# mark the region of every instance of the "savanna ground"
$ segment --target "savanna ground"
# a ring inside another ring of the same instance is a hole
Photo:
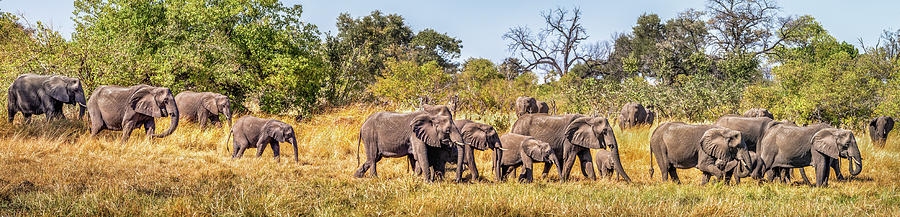
[[[828,188],[772,183],[758,184],[755,180],[745,179],[740,185],[730,186],[717,183],[699,186],[699,173],[695,169],[678,171],[685,184],[661,182],[658,169],[653,178],[648,175],[649,161],[648,138],[654,127],[615,132],[621,148],[625,169],[633,179],[632,183],[603,179],[587,181],[574,169],[575,182],[558,183],[553,173],[548,179],[536,178],[535,184],[491,183],[489,153],[478,153],[479,170],[488,181],[469,184],[456,184],[448,180],[432,184],[424,183],[408,171],[405,158],[383,160],[378,166],[380,177],[359,179],[350,176],[357,167],[356,152],[358,128],[368,115],[383,109],[375,106],[357,105],[333,110],[300,122],[287,117],[265,116],[280,119],[293,125],[300,136],[300,163],[284,158],[279,162],[273,161],[271,149],[261,158],[256,158],[253,148],[241,160],[232,160],[226,150],[224,128],[201,130],[194,124],[182,124],[171,137],[147,140],[139,129],[126,144],[118,144],[119,132],[106,131],[91,139],[86,125],[80,122],[63,120],[47,124],[40,115],[34,125],[23,125],[19,116],[14,125],[0,120],[0,215],[51,216],[74,215],[209,216],[290,216],[303,215],[326,216],[391,216],[395,215],[458,216],[514,216],[675,215],[679,216],[738,215],[802,216],[818,215],[839,216],[900,216],[900,195],[898,185],[900,170],[900,143],[895,132],[884,149],[873,147],[864,132],[855,133],[864,158],[863,174],[847,182],[832,181]],[[165,129],[168,121],[161,120],[159,129]],[[294,154],[288,149],[282,149],[285,156]]]

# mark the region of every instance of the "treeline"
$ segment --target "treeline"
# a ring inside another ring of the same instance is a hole
[[[0,68],[5,86],[22,73],[61,74],[81,78],[87,91],[106,84],[122,85],[145,84],[169,87],[174,91],[212,91],[229,95],[237,108],[303,116],[325,108],[363,101],[403,107],[423,104],[452,103],[456,109],[481,113],[511,113],[515,97],[527,95],[552,103],[558,112],[608,114],[629,101],[654,106],[660,116],[700,121],[756,107],[768,108],[779,119],[790,119],[800,123],[823,122],[854,128],[875,115],[897,116],[900,111],[898,76],[900,72],[900,32],[885,31],[876,45],[852,44],[834,39],[813,17],[782,15],[775,1],[709,0],[706,8],[688,9],[665,21],[653,13],[639,16],[631,30],[625,30],[608,41],[588,41],[580,8],[557,8],[540,13],[546,22],[537,29],[525,26],[512,27],[504,36],[513,55],[498,63],[479,58],[459,60],[462,41],[435,29],[412,30],[401,15],[373,12],[360,18],[345,13],[336,18],[337,32],[321,33],[316,26],[303,22],[301,5],[286,6],[274,0],[254,1],[222,0],[135,1],[115,0],[105,1],[75,0],[75,32],[69,40],[38,22],[32,23],[8,12],[0,12]]]

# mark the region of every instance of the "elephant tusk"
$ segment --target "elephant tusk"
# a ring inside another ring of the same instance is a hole
[[[500,147],[498,147],[496,148],[502,151],[507,151],[508,149]]]
[[[857,159],[854,159],[855,163],[860,164],[858,165],[862,165],[862,164],[861,160]]]

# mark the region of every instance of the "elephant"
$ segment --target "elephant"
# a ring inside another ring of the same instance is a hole
[[[784,125],[779,125],[772,128],[759,144],[758,152],[762,160],[766,177],[769,181],[773,181],[776,175],[792,168],[800,168],[808,166],[815,167],[817,187],[827,186],[829,172],[839,158],[844,157],[849,159],[850,174],[854,176],[860,174],[862,167],[862,161],[861,154],[851,131],[833,128],[824,124],[816,124],[805,127],[799,127]]]
[[[498,162],[502,153],[501,146],[501,141],[499,135],[493,127],[489,125],[468,120],[455,120],[454,125],[458,127],[464,144],[454,146],[455,153],[450,156],[456,156],[457,174],[456,181],[461,183],[464,164],[470,169],[472,176],[472,180],[476,180],[480,177],[475,163],[474,150],[484,151],[489,149],[493,150],[494,154],[493,162]],[[492,168],[495,176],[499,176],[500,170],[495,164]]]
[[[601,176],[606,177],[611,177],[614,173],[615,169],[615,165],[612,158],[612,153],[606,150],[599,150],[594,153],[595,161],[596,166]],[[618,179],[618,174],[617,177]]]
[[[750,109],[746,111],[743,115],[745,117],[767,117],[774,120],[774,117],[772,113],[771,113],[766,109],[754,108],[756,109]]]
[[[650,139],[651,163],[655,157],[663,179],[667,181],[670,175],[675,183],[680,183],[676,169],[698,168],[703,174],[702,184],[706,184],[711,176],[715,176],[720,180],[727,180],[732,175],[743,177],[749,176],[752,157],[742,140],[740,132],[726,128],[710,125],[693,125],[680,122],[667,122],[658,126],[653,132]],[[652,165],[650,165],[650,175],[652,176],[654,172]]]
[[[104,129],[119,131],[123,131],[122,143],[128,140],[132,131],[137,127],[143,126],[149,137],[162,138],[172,134],[178,126],[179,113],[176,102],[172,93],[168,88],[145,85],[138,85],[127,87],[105,85],[96,88],[87,103],[87,107],[91,123],[91,136],[95,135]],[[168,129],[161,134],[155,134],[155,118],[171,116],[171,123]]]
[[[383,111],[372,114],[365,120],[360,129],[358,148],[360,144],[365,144],[366,160],[353,175],[359,179],[364,176],[368,169],[372,168],[372,175],[377,177],[377,169],[376,164],[384,157],[394,158],[406,156],[415,170],[423,172],[425,182],[431,182],[435,180],[435,173],[439,176],[444,173],[444,164],[441,155],[445,155],[450,146],[462,144],[463,140],[460,132],[452,120],[452,114],[447,106],[434,106],[426,105],[420,110],[408,113],[400,113]]]
[[[530,136],[526,136],[512,133],[508,133],[500,137],[502,148],[506,150],[501,153],[501,158],[495,164],[501,172],[497,177],[497,181],[505,181],[507,175],[520,166],[524,167],[518,178],[521,182],[533,182],[533,162],[544,162],[556,165],[558,171],[560,168],[560,163],[554,151],[548,143],[536,139]]]
[[[79,106],[79,120],[83,118],[87,105],[83,89],[79,79],[67,77],[59,75],[38,75],[29,73],[18,76],[14,82],[10,85],[8,92],[8,101],[7,105],[8,113],[8,122],[12,122],[17,112],[21,112],[26,123],[30,122],[32,115],[46,114],[47,121],[57,118],[65,118],[62,108],[63,104],[70,104]]]
[[[175,100],[178,106],[178,110],[180,111],[180,119],[190,122],[198,121],[201,128],[205,128],[208,122],[218,125],[220,124],[219,114],[223,114],[227,120],[229,127],[232,123],[232,113],[230,101],[228,97],[221,94],[209,92],[200,92],[186,91],[180,93],[175,96]]]
[[[517,98],[515,107],[516,111],[517,117],[522,115],[527,114],[537,113],[538,111],[537,100],[531,97],[523,96]]]
[[[536,101],[537,109],[538,110],[534,113],[542,113],[549,114],[549,111],[550,109],[547,103],[543,101]]]
[[[624,130],[633,127],[646,124],[648,125],[652,125],[655,118],[655,113],[649,112],[642,104],[631,102],[633,103],[628,103],[621,108],[620,114],[618,118],[618,122],[620,129]]]
[[[234,137],[232,158],[237,159],[242,157],[246,149],[251,148],[257,148],[257,158],[262,155],[267,145],[269,144],[274,154],[274,158],[278,161],[280,156],[280,143],[288,142],[292,144],[294,153],[294,161],[299,162],[298,146],[295,132],[292,126],[286,123],[277,120],[260,118],[248,115],[245,115],[237,120],[231,129],[231,134]]]
[[[586,178],[595,179],[590,149],[609,149],[612,153],[612,158],[616,165],[616,172],[620,174],[624,180],[630,182],[630,177],[625,173],[620,160],[619,149],[613,129],[606,118],[598,117],[590,117],[576,114],[560,115],[536,114],[525,114],[517,119],[510,132],[533,137],[541,141],[549,143],[563,167],[559,172],[561,181],[566,181],[577,157],[581,163],[582,173]],[[550,163],[546,163],[542,175],[546,176],[551,167]]]
[[[886,142],[889,132],[893,129],[894,121],[892,117],[885,116],[881,116],[875,118],[870,121],[868,125],[868,129],[869,135],[873,144],[883,147]]]

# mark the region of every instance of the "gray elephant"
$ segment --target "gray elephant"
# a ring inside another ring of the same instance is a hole
[[[754,108],[756,109],[750,109],[746,111],[743,115],[745,117],[767,117],[774,120],[774,117],[772,113],[771,113],[766,109]]]
[[[676,169],[698,168],[703,174],[702,184],[706,184],[711,176],[715,176],[720,180],[727,180],[732,174],[741,177],[749,176],[752,157],[741,139],[741,132],[711,125],[693,125],[680,122],[668,122],[660,125],[653,132],[650,139],[651,161],[654,156],[661,171],[663,180],[668,180],[670,175],[674,182],[680,183]],[[654,171],[651,165],[650,170],[651,177]]]
[[[228,122],[228,126],[232,124],[232,114],[230,101],[228,97],[221,94],[209,92],[199,92],[185,91],[176,95],[175,98],[182,121],[195,122],[199,122],[200,128],[205,128],[208,122],[212,124],[220,125],[219,114],[224,115]]]
[[[633,127],[641,125],[652,125],[655,118],[655,113],[650,112],[641,104],[632,102],[624,105],[621,110],[618,118],[618,122],[620,129],[624,130]]]
[[[606,150],[599,150],[594,153],[595,161],[596,166],[601,176],[606,177],[612,177],[615,171],[615,163],[612,158],[612,153]],[[618,174],[617,177],[618,179]]]
[[[868,128],[869,135],[873,144],[877,146],[881,146],[883,147],[886,142],[889,132],[893,129],[894,121],[892,117],[885,116],[881,116],[875,118],[870,121],[867,128]]]
[[[127,87],[103,85],[95,89],[87,103],[87,107],[91,123],[91,136],[95,135],[104,129],[119,131],[123,131],[122,143],[126,142],[132,131],[138,127],[144,127],[148,137],[162,138],[172,134],[178,126],[179,113],[176,102],[172,93],[168,88],[139,85]],[[161,134],[155,134],[155,118],[171,116],[170,127]]]
[[[830,169],[842,156],[846,156],[850,161],[849,166],[850,174],[855,176],[861,172],[862,164],[861,155],[852,132],[847,130],[836,129],[823,124],[817,124],[805,127],[799,127],[784,125],[779,125],[772,128],[759,144],[758,152],[763,162],[766,178],[772,182],[777,174],[783,173],[792,168],[800,168],[808,166],[815,166],[816,180],[816,186],[826,186]]]
[[[537,101],[537,100],[531,97],[523,96],[517,98],[515,107],[517,116],[521,116],[525,114],[529,114],[536,113],[538,112]]]
[[[536,139],[549,143],[554,152],[561,161],[563,167],[560,171],[561,181],[566,181],[577,157],[581,164],[582,174],[591,179],[595,179],[590,149],[609,149],[616,164],[616,172],[620,174],[623,179],[630,182],[630,177],[625,173],[620,161],[618,145],[612,128],[607,119],[600,117],[589,117],[582,115],[572,115],[525,114],[517,119],[510,132],[533,137]],[[551,168],[551,164],[545,164],[543,175],[547,174]]]
[[[231,133],[234,137],[232,158],[241,158],[247,148],[257,148],[257,158],[262,155],[267,145],[270,145],[276,160],[279,160],[280,154],[280,143],[290,143],[293,147],[295,161],[299,161],[298,147],[296,135],[292,126],[279,120],[266,119],[245,115],[237,120],[231,129]]]
[[[533,182],[533,163],[538,162],[544,162],[556,165],[557,169],[561,168],[557,156],[548,143],[536,139],[530,136],[526,136],[512,133],[508,133],[500,137],[503,149],[499,163],[495,163],[501,172],[497,177],[498,181],[505,181],[507,175],[511,173],[520,166],[524,167],[518,178],[522,182]]]
[[[542,101],[536,101],[537,111],[534,113],[542,113],[549,114],[549,112],[550,108],[546,102]]]
[[[464,165],[468,167],[472,175],[472,180],[476,180],[480,177],[475,163],[474,150],[483,151],[490,149],[493,150],[494,157],[492,162],[498,162],[502,153],[501,146],[501,141],[499,136],[492,126],[485,124],[479,123],[469,120],[455,120],[454,123],[460,130],[461,136],[464,143],[456,145],[454,153],[450,156],[456,156],[455,161],[457,168],[456,182],[462,181],[462,174],[464,169]],[[499,176],[500,170],[495,164],[492,168],[495,176]]]
[[[364,176],[368,169],[372,168],[372,175],[377,177],[377,162],[384,157],[407,157],[414,169],[423,172],[425,181],[430,182],[435,180],[435,173],[439,176],[444,173],[445,158],[441,157],[453,145],[459,145],[463,141],[459,130],[455,125],[452,119],[452,114],[447,106],[433,106],[425,105],[422,110],[409,113],[379,112],[369,116],[360,128],[359,142],[365,145],[366,160],[353,175],[359,179]]]
[[[79,108],[79,119],[82,119],[86,108],[86,101],[83,89],[79,79],[56,75],[49,76],[47,75],[24,74],[17,77],[8,90],[8,101],[7,105],[8,113],[8,121],[12,122],[17,112],[21,112],[26,123],[31,121],[31,115],[47,114],[47,121],[57,118],[66,118],[63,114],[62,105],[67,104],[77,105]]]

